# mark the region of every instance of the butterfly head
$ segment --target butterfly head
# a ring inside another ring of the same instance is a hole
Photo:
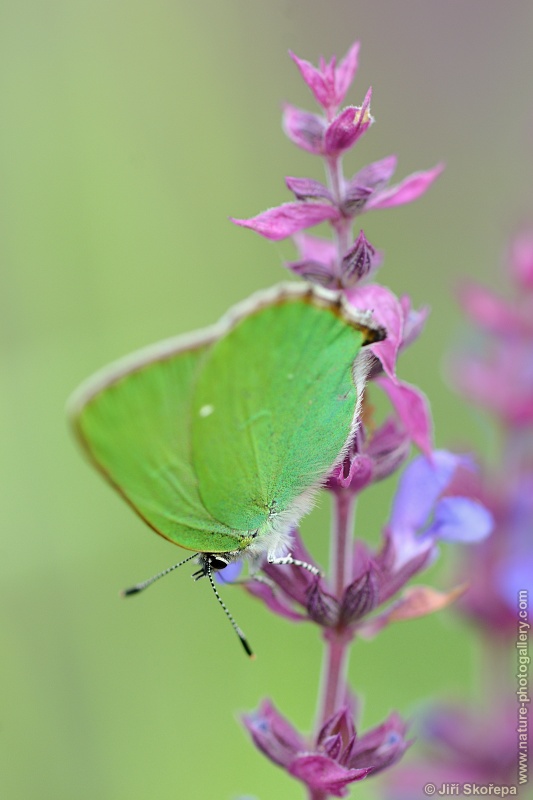
[[[197,580],[208,575],[209,573],[218,572],[226,568],[231,563],[242,556],[242,551],[233,551],[224,553],[201,553],[198,557],[198,563],[200,567],[197,571],[193,573],[192,577]]]

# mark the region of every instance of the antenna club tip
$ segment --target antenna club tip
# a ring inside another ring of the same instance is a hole
[[[244,636],[239,633],[239,637],[242,645],[247,655],[248,655],[250,659],[255,660],[255,655],[252,650],[248,642],[244,637]]]
[[[256,655],[254,653],[250,653],[249,656],[249,657],[251,661],[255,661],[256,659]]]
[[[130,588],[121,590],[118,595],[123,598],[137,593],[141,590],[140,589],[136,587],[132,587]]]

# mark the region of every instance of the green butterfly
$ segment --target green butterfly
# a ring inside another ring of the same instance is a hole
[[[193,551],[200,565],[199,575],[208,574],[246,556],[257,566],[266,558],[273,563],[289,563],[290,531],[311,507],[313,497],[334,464],[339,463],[354,430],[369,362],[360,347],[384,338],[384,331],[372,325],[370,312],[360,313],[346,305],[342,294],[304,284],[283,284],[258,293],[231,310],[217,325],[149,347],[103,370],[81,386],[70,401],[70,417],[79,440],[94,465],[152,529],[174,543]],[[151,580],[130,590],[140,591]]]

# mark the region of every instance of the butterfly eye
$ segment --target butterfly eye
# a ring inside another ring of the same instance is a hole
[[[223,556],[219,555],[210,555],[209,560],[212,571],[219,571],[225,568],[229,565],[230,561]]]

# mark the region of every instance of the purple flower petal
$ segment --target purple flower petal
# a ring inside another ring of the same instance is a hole
[[[306,610],[310,591],[317,581],[317,577],[309,571],[294,565],[277,565],[266,562],[261,569],[267,580],[251,580],[246,585],[246,590],[251,594],[264,602],[273,612],[293,621],[309,620],[308,615],[293,610],[295,603]],[[297,530],[292,530],[292,555],[296,559],[315,566],[313,559],[304,546]],[[322,593],[326,591],[321,588]]]
[[[393,622],[409,620],[429,615],[443,609],[458,599],[465,592],[466,584],[455,588],[448,592],[441,592],[427,586],[413,586],[406,589],[398,601],[377,617],[372,619],[367,627],[364,633],[372,635],[381,630],[387,625]]]
[[[265,700],[257,711],[242,717],[243,721],[257,748],[271,760],[280,766],[287,768],[294,758],[297,752],[305,748],[305,743],[294,728],[290,724],[275,708],[269,701]]]
[[[346,183],[343,195],[342,209],[345,214],[352,217],[362,213],[371,197],[380,189],[385,186],[395,170],[397,161],[396,156],[390,156],[382,160],[369,164],[357,173]]]
[[[369,89],[362,106],[358,107],[351,106],[344,109],[339,114],[330,124],[325,132],[324,151],[329,156],[337,156],[352,147],[355,143],[366,131],[372,123],[373,119],[369,112],[372,91]]]
[[[381,480],[387,477],[397,470],[400,465],[406,460],[409,454],[411,440],[404,428],[399,427],[395,419],[390,417],[382,426],[375,430],[369,440],[366,451],[373,463],[373,481]]]
[[[373,463],[371,458],[364,454],[355,454],[353,457],[347,456],[342,463],[334,468],[328,480],[327,488],[332,491],[337,491],[339,488],[344,489],[350,488],[352,492],[359,492],[371,482],[373,477]]]
[[[445,166],[441,164],[430,170],[421,172],[414,173],[406,178],[398,185],[376,192],[366,205],[366,210],[387,208],[412,202],[417,199],[426,192],[429,187],[441,173]]]
[[[222,570],[215,572],[214,576],[217,581],[221,583],[231,583],[238,579],[243,567],[243,562],[241,560],[230,563]]]
[[[378,481],[386,477],[396,470],[408,457],[411,443],[411,438],[405,429],[396,419],[391,417],[380,428],[367,432],[364,426],[360,427],[348,452],[342,462],[333,469],[328,479],[326,488],[333,492],[348,488],[355,493],[362,491],[369,483]]]
[[[303,79],[310,89],[318,103],[325,108],[329,108],[334,98],[334,82],[329,75],[324,75],[325,69],[320,70],[313,66],[309,61],[298,58],[292,51],[288,51],[290,56],[298,67]],[[334,70],[334,62],[329,65],[329,72],[333,78]]]
[[[272,240],[281,240],[305,228],[311,227],[327,220],[335,219],[338,215],[337,210],[330,205],[318,203],[307,203],[293,202],[269,209],[254,217],[247,219],[239,219],[231,218],[231,221],[238,225],[249,228]]]
[[[345,57],[341,61],[335,71],[336,97],[336,101],[339,106],[342,103],[348,90],[352,83],[358,68],[358,59],[360,46],[360,42],[355,42],[351,47]]]
[[[286,104],[283,113],[282,125],[285,133],[291,141],[301,148],[313,154],[319,155],[323,153],[324,145],[324,137],[326,126],[326,122],[322,117]]]
[[[341,206],[343,214],[348,217],[353,218],[363,211],[369,198],[372,196],[373,190],[367,187],[354,185],[355,186],[348,186],[345,191]]]
[[[346,769],[327,756],[316,753],[314,754],[298,756],[289,767],[290,774],[302,781],[313,790],[323,792],[338,797],[344,797],[347,793],[347,788],[350,783],[364,779],[372,770],[371,768],[357,769]]]
[[[323,184],[316,180],[305,178],[286,177],[285,182],[290,191],[294,193],[297,200],[303,200],[321,198],[328,200],[329,202],[333,202],[333,198],[330,191]]]
[[[378,601],[378,578],[373,564],[367,571],[355,580],[345,589],[342,601],[340,616],[343,624],[349,625],[357,621],[370,612],[376,605]]]
[[[273,565],[266,562],[263,567],[263,572],[281,591],[288,599],[292,600],[305,608],[309,589],[316,582],[316,576],[309,571],[293,565]],[[305,547],[297,530],[293,530],[291,551],[294,558],[316,566],[312,557]]]
[[[365,237],[362,229],[353,245],[344,256],[341,263],[341,278],[343,286],[347,288],[355,286],[355,284],[376,270],[382,261],[382,254],[377,251]]]
[[[351,767],[366,764],[372,764],[375,773],[397,762],[412,742],[406,741],[405,737],[407,729],[407,725],[397,713],[392,713],[388,719],[381,725],[369,731],[358,739],[349,763]]]
[[[300,260],[295,262],[287,262],[286,267],[303,278],[329,288],[335,288],[338,284],[338,278],[336,266],[337,256],[337,250],[335,245],[332,241],[309,235],[299,231],[293,238],[300,254]]]
[[[246,589],[248,593],[260,600],[275,614],[295,622],[307,620],[307,616],[303,613],[299,613],[293,610],[289,603],[284,602],[284,595],[280,595],[276,594],[275,587],[261,581],[256,581],[252,579],[246,585]]]
[[[486,538],[492,531],[494,524],[493,516],[484,505],[468,497],[444,497],[437,503],[433,522],[424,535],[451,541],[459,541],[465,543],[478,542]]]
[[[396,380],[392,380],[387,376],[379,376],[374,380],[388,395],[399,417],[411,439],[427,457],[432,453],[432,420],[430,408],[426,397],[421,391],[407,383]]]
[[[324,737],[321,743],[321,746],[325,753],[328,757],[337,761],[342,748],[342,736],[338,733],[325,738]]]
[[[407,295],[403,295],[399,298],[402,309],[404,318],[404,322],[401,346],[402,350],[414,342],[418,338],[422,331],[430,311],[428,306],[421,307],[420,309],[413,309],[410,297]]]
[[[324,591],[321,580],[315,578],[314,582],[309,588],[307,592],[307,599],[306,608],[308,616],[311,620],[324,627],[333,627],[337,624],[339,616],[339,605],[337,599],[330,594]]]
[[[394,559],[390,566],[389,572],[380,589],[379,600],[380,605],[391,598],[413,577],[428,567],[435,557],[436,551],[432,541],[420,538],[417,540],[413,537],[398,537],[394,543],[393,555]],[[389,612],[386,612],[386,625],[389,620]]]
[[[328,719],[326,721],[322,727],[317,738],[317,744],[319,747],[323,746],[326,739],[330,738],[335,734],[339,733],[344,741],[349,740],[355,733],[354,723],[353,719],[354,713],[353,702],[343,706]],[[351,698],[352,702],[356,698]]]
[[[338,285],[336,276],[331,268],[316,261],[299,261],[297,262],[287,262],[286,265],[292,272],[305,280],[318,284],[327,288],[334,288]]]
[[[378,343],[370,345],[371,351],[380,361],[385,371],[389,376],[394,377],[396,360],[403,332],[403,314],[400,302],[392,292],[385,287],[375,284],[371,284],[363,287],[357,287],[347,290],[346,295],[349,302],[356,308],[371,310],[376,323],[385,327],[387,332],[386,339]]]
[[[400,479],[394,500],[390,520],[389,527],[396,541],[404,535],[410,537],[417,532],[426,524],[436,502],[439,497],[449,484],[457,467],[465,461],[462,457],[447,451],[440,450],[433,453],[431,460],[423,456],[419,456],[408,465]]]
[[[350,179],[348,186],[361,186],[375,190],[387,184],[396,170],[397,164],[397,157],[392,155],[368,165],[363,168]]]
[[[334,56],[328,64],[321,57],[319,68],[314,67],[311,63],[298,57],[289,50],[289,54],[297,66],[305,82],[311,90],[317,102],[329,113],[333,113],[343,101],[356,73],[358,65],[359,42],[355,42],[337,68]]]
[[[301,260],[313,261],[317,261],[325,265],[331,266],[335,263],[337,255],[337,250],[335,245],[331,240],[313,236],[299,231],[294,237],[294,241],[299,251]]]

